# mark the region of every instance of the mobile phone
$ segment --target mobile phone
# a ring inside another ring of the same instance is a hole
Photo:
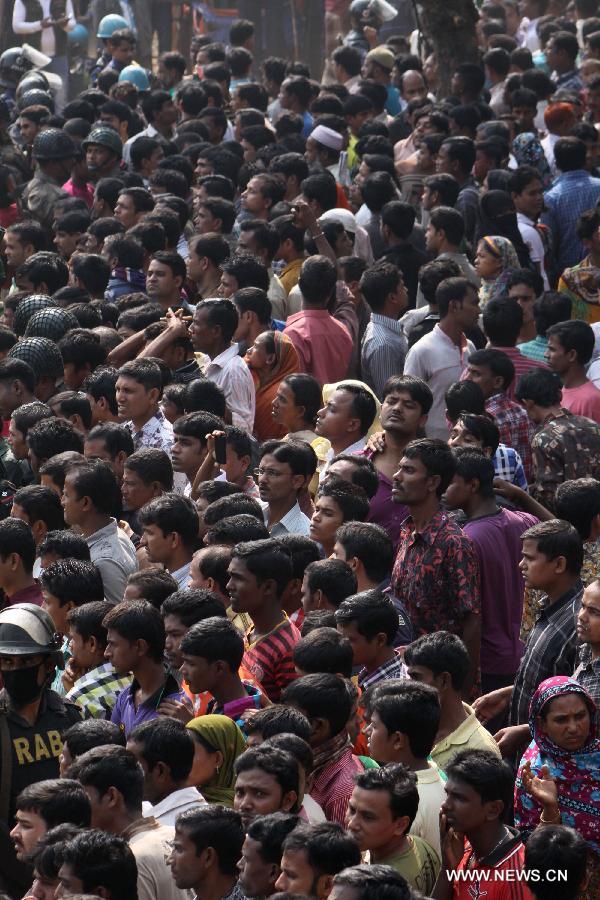
[[[226,462],[226,437],[223,433],[223,435],[215,436],[214,442],[215,446],[215,456],[216,462],[220,465],[224,465]]]

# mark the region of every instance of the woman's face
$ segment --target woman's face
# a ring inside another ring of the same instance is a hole
[[[190,775],[189,783],[197,787],[208,784],[212,781],[216,774],[217,768],[220,764],[221,760],[221,756],[220,752],[210,753],[203,744],[194,737],[194,756],[192,768]]]
[[[336,238],[335,247],[335,253],[337,258],[340,258],[352,255],[354,247],[353,241],[347,232],[343,228]]]
[[[501,270],[501,260],[490,253],[485,243],[481,240],[478,245],[475,261],[475,270],[478,276],[482,278],[492,278],[497,276]]]
[[[274,354],[267,353],[266,338],[264,334],[259,334],[255,340],[253,345],[249,349],[247,355],[247,363],[251,369],[259,371],[268,369],[272,367],[274,362]]]
[[[538,717],[538,727],[559,747],[567,751],[577,752],[588,742],[590,731],[590,714],[589,709],[583,697],[577,694],[568,694],[551,699],[544,707],[545,717]]]
[[[294,430],[294,427],[301,415],[301,408],[296,405],[294,393],[290,387],[283,381],[279,386],[272,404],[272,416],[274,422],[281,425],[289,430]]]

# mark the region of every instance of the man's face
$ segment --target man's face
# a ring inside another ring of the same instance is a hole
[[[459,418],[452,428],[450,434],[448,444],[451,448],[461,447],[465,447],[469,449],[483,449],[481,440],[468,431],[463,421]]]
[[[399,435],[408,436],[416,435],[418,430],[425,424],[426,418],[419,403],[412,398],[408,392],[401,390],[393,390],[387,394],[382,404],[380,416],[383,428]]]
[[[473,328],[478,322],[480,314],[480,308],[478,295],[475,289],[469,288],[466,293],[462,301],[456,305],[456,318],[457,322],[464,331]]]
[[[172,849],[167,862],[176,885],[181,890],[191,889],[196,886],[201,878],[203,867],[202,854],[198,854],[195,843],[191,840],[186,830],[176,827],[174,839],[171,845]]]
[[[165,534],[159,526],[154,524],[143,525],[140,545],[146,548],[149,557],[151,561],[157,563],[168,564],[173,551],[173,533]]]
[[[208,314],[206,310],[199,307],[195,311],[190,328],[190,336],[194,349],[198,351],[204,352],[213,346],[215,339],[215,330],[209,323]]]
[[[370,641],[363,635],[359,633],[355,622],[340,623],[336,626],[339,633],[349,641],[352,647],[353,655],[353,664],[356,666],[370,666],[380,647],[376,639]]]
[[[107,643],[104,655],[106,660],[111,663],[119,674],[129,673],[137,662],[138,656],[132,644],[125,638],[120,635],[114,630],[109,628],[107,635]],[[93,827],[102,827],[98,826],[93,824]]]
[[[149,390],[139,382],[126,376],[119,375],[116,384],[116,397],[119,416],[123,419],[129,419],[138,420],[145,417],[149,417],[156,404],[158,393],[156,388]]]
[[[581,641],[596,647],[600,644],[600,587],[597,581],[591,584],[584,590],[580,608],[577,619],[577,637]]]
[[[67,634],[68,629],[67,620],[67,614],[72,607],[72,602],[61,605],[60,599],[49,592],[46,588],[42,588],[43,600],[42,607],[50,616],[53,622],[55,631],[63,636]]]
[[[164,103],[156,116],[155,122],[165,127],[171,127],[177,120],[177,109],[172,100],[169,100]]]
[[[134,58],[135,50],[135,44],[132,43],[126,40],[122,40],[118,45],[110,45],[110,51],[113,58],[116,62],[121,63],[124,67],[130,65]]]
[[[182,653],[180,670],[183,678],[193,693],[201,693],[205,691],[210,691],[215,681],[214,677],[215,673],[214,670],[215,664],[210,662],[202,657]]]
[[[573,365],[573,361],[571,357],[572,351],[567,352],[554,334],[547,337],[548,344],[544,356],[551,370],[561,376],[565,374]]]
[[[439,251],[440,244],[443,238],[443,232],[436,230],[432,223],[430,221],[427,226],[425,240],[426,238],[426,247],[429,251],[437,254]]]
[[[245,190],[242,194],[241,200],[243,209],[259,217],[266,217],[268,209],[268,201],[266,201],[260,188],[261,183],[260,179],[255,178],[251,178]]]
[[[196,254],[195,250],[190,247],[189,250],[189,256],[187,262],[186,262],[187,276],[192,282],[200,282],[204,275],[205,266],[204,265],[205,258],[201,258]]]
[[[424,464],[418,459],[413,459],[405,456],[400,459],[398,470],[394,473],[393,480],[392,498],[394,502],[407,505],[416,505],[424,502],[431,495],[433,486],[432,477],[428,473]]]
[[[403,832],[401,825],[404,819],[393,819],[388,792],[383,790],[365,790],[355,786],[349,801],[346,819],[346,829],[359,845],[361,852],[368,850],[372,851],[387,845],[396,838],[400,837]]]
[[[156,260],[151,260],[147,274],[146,283],[148,296],[152,299],[159,300],[169,300],[177,295],[181,286],[181,278],[175,277],[171,267]]]
[[[16,426],[13,418],[11,418],[9,425],[8,441],[14,456],[19,460],[26,459],[28,454],[28,447],[24,435]]]
[[[310,896],[317,896],[317,887],[318,877],[309,863],[305,850],[289,850],[283,852],[281,863],[281,873],[275,884],[276,890],[297,894],[302,894]]]
[[[191,481],[206,456],[207,450],[206,446],[203,447],[199,439],[188,435],[176,434],[174,440],[171,452],[173,468],[175,472],[182,472],[186,474]]]
[[[22,116],[18,119],[19,130],[25,144],[31,146],[39,130],[39,126],[31,120]]]
[[[470,786],[458,780],[449,777],[445,785],[446,797],[442,804],[441,809],[446,818],[447,824],[455,830],[462,833],[472,833],[483,826],[487,817],[487,804],[483,804],[480,795]]]
[[[138,215],[135,208],[134,200],[129,194],[121,193],[117,199],[114,210],[114,217],[120,221],[126,230],[134,226],[138,220]]]
[[[89,172],[98,178],[110,170],[116,161],[115,155],[109,148],[96,144],[86,144],[86,162]]]
[[[244,561],[237,557],[232,557],[228,570],[229,578],[226,588],[231,600],[231,607],[235,613],[246,612],[251,615],[253,609],[258,608],[262,605],[263,593],[263,585],[259,586],[256,577],[248,569]]]
[[[77,232],[73,234],[68,233],[64,231],[58,230],[54,238],[54,243],[58,252],[63,259],[68,260],[75,251],[77,247],[77,243],[81,233]]]
[[[444,494],[444,502],[448,509],[452,510],[461,509],[465,509],[465,506],[473,496],[473,489],[472,491],[473,482],[466,481],[461,475],[455,475]]]
[[[400,82],[400,90],[403,98],[407,103],[415,99],[424,99],[427,94],[427,89],[421,74],[415,71],[404,73],[404,75]]]
[[[436,158],[436,173],[445,173],[452,174],[452,164],[448,152],[448,148],[442,144]]]
[[[295,794],[284,794],[281,787],[274,776],[260,769],[251,769],[240,773],[236,777],[234,796],[234,809],[240,813],[245,831],[255,818],[279,811],[288,812],[295,803]]]
[[[327,438],[331,441],[340,440],[356,431],[357,420],[352,411],[354,395],[347,391],[336,389],[325,406],[319,410],[315,430],[318,435]]]
[[[54,897],[58,898],[63,897],[68,897],[74,894],[81,894],[85,893],[84,882],[75,876],[70,865],[63,863],[60,868],[58,873],[59,881]]]
[[[482,364],[477,364],[469,363],[468,367],[467,378],[480,386],[486,400],[502,390],[502,378],[493,374],[489,366]]]
[[[4,246],[6,258],[9,266],[15,270],[21,266],[25,261],[27,257],[26,248],[21,242],[17,235],[7,230],[4,236]]]
[[[279,872],[279,866],[265,861],[261,854],[262,846],[259,842],[247,836],[242,847],[242,855],[237,865],[239,872],[239,882],[245,897],[266,897],[273,893],[276,879]]]
[[[34,851],[38,842],[45,834],[47,830],[47,826],[45,820],[36,812],[29,810],[23,810],[17,809],[15,818],[16,822],[14,827],[9,834],[14,843],[17,857],[20,860],[24,860],[26,856]]]
[[[556,560],[551,560],[544,554],[539,551],[537,541],[529,539],[523,540],[522,556],[519,567],[524,579],[526,586],[532,588],[538,588],[543,590],[550,586],[556,577]]]
[[[146,484],[138,474],[130,469],[125,467],[121,487],[122,498],[126,509],[130,511],[138,510],[156,496],[157,494],[154,484]]]
[[[550,70],[555,70],[562,60],[562,56],[556,47],[554,42],[551,38],[545,49],[546,61]]]
[[[353,483],[353,478],[358,468],[356,464],[349,460],[343,459],[332,462],[329,466],[324,477],[324,481],[328,481],[332,476],[336,476],[350,483]]]
[[[74,481],[75,477],[74,474],[67,474],[65,481],[62,497],[62,504],[65,521],[68,525],[81,525],[85,518],[85,497],[79,498],[76,490]]]
[[[231,297],[238,289],[238,283],[236,278],[232,274],[222,271],[220,282],[217,292],[218,296],[225,298]]]
[[[194,217],[194,222],[197,234],[205,234],[215,232],[220,233],[222,230],[222,224],[221,219],[216,218],[206,206],[199,204]],[[189,273],[189,264],[188,266],[188,275]]]
[[[509,296],[517,300],[523,312],[523,325],[527,325],[532,323],[534,319],[533,314],[533,308],[536,297],[535,291],[530,285],[522,284],[517,284],[509,288]]]
[[[181,641],[188,630],[182,621],[178,616],[172,614],[164,616],[164,622],[166,638],[165,643],[165,656],[169,664],[173,670],[177,670],[181,667],[183,660],[180,650]]]
[[[56,890],[59,884],[58,878],[52,878],[41,874],[34,868],[32,885],[29,894],[36,900],[54,900]]]
[[[265,454],[260,461],[260,467],[261,473],[258,477],[258,487],[261,500],[270,504],[293,498],[304,482],[302,476],[294,475],[289,463],[283,463],[277,460],[270,454]]]
[[[86,232],[80,236],[78,248],[83,251],[81,252],[99,254],[101,251],[101,244],[95,236],[89,232]]]
[[[381,719],[377,711],[373,710],[371,714],[371,720],[369,725],[366,730],[368,741],[368,747],[371,758],[375,760],[381,765],[391,762],[395,762],[397,757],[397,751],[394,750],[394,735],[390,735],[387,728]]]
[[[527,216],[531,219],[536,220],[542,212],[544,201],[542,184],[541,180],[534,179],[518,194],[512,193],[513,202],[517,211]]]
[[[69,629],[69,651],[71,654],[74,665],[83,669],[88,669],[97,664],[97,658],[95,653],[93,652],[90,640],[86,639],[71,626]]]

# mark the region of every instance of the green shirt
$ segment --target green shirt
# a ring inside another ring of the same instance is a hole
[[[441,860],[436,851],[423,839],[415,835],[409,835],[404,850],[382,860],[377,860],[379,864],[389,865],[401,874],[411,886],[425,894],[429,894],[432,892],[441,867]]]

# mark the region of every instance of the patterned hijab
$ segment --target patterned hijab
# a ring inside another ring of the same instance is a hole
[[[204,798],[210,803],[218,803],[229,807],[233,806],[235,780],[234,765],[236,760],[246,749],[245,739],[241,731],[234,721],[227,716],[206,714],[192,720],[187,725],[200,739],[210,752],[221,751],[223,761],[211,783],[199,787]]]
[[[544,190],[551,186],[552,178],[552,174],[539,138],[533,132],[525,132],[516,136],[512,145],[512,149],[513,155],[519,166],[524,165],[530,165],[538,171]]]
[[[501,261],[501,268],[498,274],[493,278],[482,278],[479,297],[482,308],[492,297],[498,297],[504,294],[507,280],[512,270],[520,268],[518,257],[510,240],[500,235],[487,235],[482,238],[488,252]]]
[[[542,682],[537,689],[530,704],[529,723],[533,739],[520,761],[515,787],[515,825],[527,836],[539,823],[542,808],[523,786],[522,773],[526,762],[530,763],[532,773],[538,775],[545,764],[548,768],[550,775],[557,785],[559,806],[561,811],[563,824],[576,829],[584,837],[595,852],[600,854],[600,741],[597,736],[596,705],[586,690],[572,678],[564,676],[555,676]],[[587,743],[579,750],[572,752],[559,747],[538,726],[537,720],[546,704],[553,699],[575,693],[584,700],[590,711],[590,731]]]

